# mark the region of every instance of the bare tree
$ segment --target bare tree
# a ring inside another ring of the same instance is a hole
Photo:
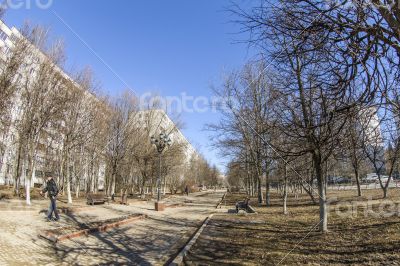
[[[21,175],[25,178],[26,198],[27,204],[30,204],[30,191],[32,178],[34,177],[37,159],[38,149],[41,140],[41,134],[45,131],[51,130],[52,126],[59,122],[63,113],[64,102],[67,96],[66,85],[66,79],[63,75],[58,65],[62,64],[63,59],[62,44],[57,42],[51,47],[44,51],[47,38],[47,31],[39,27],[34,27],[26,37],[33,44],[30,48],[32,53],[30,58],[26,59],[27,63],[24,68],[25,73],[20,76],[21,78],[17,81],[20,87],[19,98],[21,105],[21,114],[17,123],[18,133],[18,144],[14,175],[15,179],[16,190],[18,194],[18,187]],[[45,53],[41,52],[40,47]]]
[[[329,69],[325,69],[335,78],[325,84],[331,88],[331,92],[341,97],[357,97],[357,102],[340,108],[351,108],[357,104],[371,101],[380,89],[380,81],[384,76],[387,69],[395,68],[398,76],[399,72],[397,66],[400,54],[399,41],[400,36],[398,30],[400,23],[398,18],[399,6],[397,0],[387,0],[383,1],[373,0],[343,1],[293,0],[277,3],[267,0],[261,0],[258,5],[248,11],[235,4],[230,10],[238,18],[236,22],[242,26],[244,31],[250,32],[249,43],[261,48],[264,53],[270,54],[281,51],[280,44],[284,37],[296,43],[302,43],[304,48],[303,52],[320,51],[329,62]],[[349,84],[355,80],[362,80],[363,86],[357,93],[349,94]]]
[[[377,1],[345,1],[328,4],[324,1],[304,0],[292,0],[275,4],[270,1],[260,1],[261,4],[247,11],[236,5],[230,10],[239,17],[237,22],[250,34],[249,43],[261,48],[262,53],[266,54],[277,76],[275,87],[279,95],[275,127],[286,136],[287,140],[292,142],[289,150],[281,150],[276,146],[276,150],[288,156],[302,156],[306,154],[312,157],[313,171],[317,180],[320,205],[320,231],[327,231],[326,188],[326,180],[327,164],[339,143],[339,137],[346,123],[347,116],[355,107],[373,102],[383,87],[383,95],[389,86],[382,86],[382,82],[388,84],[386,78],[391,65],[395,68],[398,57],[398,21],[396,17],[398,6],[391,1],[384,1],[385,7]]]
[[[94,121],[98,118],[96,109],[100,103],[92,94],[92,80],[90,71],[86,70],[80,73],[75,79],[76,81],[70,81],[67,88],[68,92],[68,98],[65,102],[65,109],[62,119],[62,126],[58,129],[63,132],[62,141],[62,158],[60,166],[60,171],[63,182],[66,186],[67,190],[68,203],[72,204],[71,188],[71,184],[74,180],[76,196],[79,197],[80,186],[82,175],[86,175],[88,166],[85,162],[86,152],[86,145],[98,132]]]
[[[120,98],[115,99],[113,103],[111,103],[112,115],[109,127],[109,137],[106,154],[107,158],[108,178],[106,181],[107,185],[107,195],[111,195],[115,194],[118,175],[120,177],[120,167],[123,163],[123,161],[128,151],[130,139],[137,131],[137,125],[134,118],[137,114],[137,100],[130,92],[126,91]]]
[[[385,199],[388,195],[388,189],[398,162],[400,158],[400,136],[397,111],[390,105],[385,103],[379,107],[370,107],[363,112],[365,137],[363,146],[365,154],[373,166],[378,176],[380,186],[383,191],[383,196]],[[385,174],[389,175],[387,181],[384,181],[382,177]],[[381,115],[377,113],[380,111]]]
[[[341,149],[338,156],[343,156],[347,157],[350,161],[353,169],[355,179],[357,186],[357,190],[358,196],[362,196],[361,183],[360,179],[361,169],[364,164],[365,164],[366,158],[363,148],[365,138],[364,133],[364,127],[363,123],[360,123],[360,108],[355,108],[348,116],[348,122],[343,133],[343,141],[341,144]]]
[[[268,180],[270,168],[268,167],[270,156],[268,151],[269,147],[265,144],[265,139],[270,139],[271,133],[270,123],[273,98],[271,91],[270,77],[261,71],[265,68],[265,64],[259,64],[253,65],[249,64],[241,71],[236,73],[234,72],[229,75],[220,89],[214,89],[216,94],[226,99],[225,107],[221,110],[225,118],[218,124],[209,125],[208,130],[216,132],[218,137],[215,143],[224,151],[226,155],[237,161],[237,159],[243,162],[247,177],[246,186],[250,195],[257,194],[259,204],[263,203],[262,184],[262,178],[264,174],[267,178],[266,183],[269,184]]]

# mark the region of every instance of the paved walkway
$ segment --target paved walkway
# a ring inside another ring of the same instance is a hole
[[[163,212],[154,212],[154,202],[134,201],[128,206],[114,204],[94,206],[69,216],[63,215],[60,223],[44,223],[44,213],[39,214],[39,210],[44,209],[47,205],[46,201],[33,202],[33,207],[26,207],[16,202],[5,204],[0,204],[0,265],[107,265],[111,264],[148,265],[162,265],[186,242],[197,227],[209,214],[215,211],[215,207],[223,195],[223,192],[202,192],[190,194],[189,196],[173,196],[165,200],[167,204],[183,204],[183,207],[168,208]],[[84,223],[115,218],[139,213],[148,215],[147,219],[137,221],[113,230],[84,237],[67,240],[57,244],[53,244],[37,236],[44,229],[59,228],[76,223]]]

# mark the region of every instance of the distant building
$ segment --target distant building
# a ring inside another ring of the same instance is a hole
[[[363,138],[364,138],[365,151],[370,159],[374,159],[376,165],[380,170],[381,175],[386,171],[385,162],[385,145],[382,134],[381,127],[381,123],[378,114],[378,108],[374,107],[369,107],[360,111],[360,123],[362,127]]]
[[[139,111],[135,117],[139,121],[136,123],[144,127],[150,127],[143,130],[149,130],[149,136],[158,135],[156,134],[164,133],[170,136],[172,143],[183,145],[185,154],[186,163],[189,164],[192,157],[197,156],[197,152],[191,144],[186,138],[178,127],[166,113],[163,109],[158,109],[154,110],[147,110]],[[146,125],[145,121],[150,121],[151,125]],[[150,119],[149,116],[153,116]]]
[[[378,109],[375,107],[367,107],[369,108],[362,109],[360,112],[360,120],[359,122],[362,128],[362,131],[364,135],[364,139],[367,144],[372,146],[383,147],[384,144],[381,131],[380,122],[378,115]]]

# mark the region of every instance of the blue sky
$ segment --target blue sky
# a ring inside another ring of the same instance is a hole
[[[4,20],[10,26],[20,27],[27,20],[35,24],[40,24],[51,28],[53,37],[63,39],[66,45],[66,52],[68,57],[67,68],[82,68],[89,65],[103,88],[109,95],[117,95],[129,86],[139,96],[147,92],[155,92],[165,96],[179,96],[183,93],[195,97],[212,97],[210,85],[220,83],[223,72],[241,67],[246,61],[252,58],[252,53],[247,48],[247,44],[237,44],[237,40],[247,38],[239,33],[239,26],[229,22],[232,18],[225,8],[229,6],[230,1],[206,0],[172,0],[168,1],[142,0],[117,0],[113,1],[101,0],[14,0],[13,3],[32,3],[30,8],[26,5],[8,10]],[[211,112],[200,113],[192,112],[182,112],[181,117],[184,124],[183,133],[211,163],[215,163],[222,170],[224,166],[224,160],[218,156],[218,152],[210,147],[209,132],[203,131],[204,125],[218,120],[218,114]],[[44,5],[49,2],[49,9],[40,9],[37,3]],[[240,1],[240,5],[249,6],[252,1]]]

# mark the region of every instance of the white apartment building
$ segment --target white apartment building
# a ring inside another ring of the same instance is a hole
[[[148,140],[150,143],[150,137],[153,136],[157,138],[161,133],[168,135],[171,140],[172,144],[170,145],[179,145],[183,150],[184,155],[184,159],[182,163],[179,167],[180,170],[174,172],[170,178],[176,178],[182,182],[185,178],[185,173],[184,169],[188,169],[190,165],[192,159],[199,155],[191,144],[186,138],[178,127],[174,122],[167,114],[163,109],[159,109],[152,110],[140,111],[135,116],[140,125],[144,126],[144,131],[148,133]],[[164,182],[163,193],[166,194],[166,187]],[[150,187],[148,187],[149,192]]]
[[[0,184],[13,184],[13,173],[17,146],[16,142],[18,135],[15,125],[20,118],[23,111],[19,93],[17,92],[13,99],[13,106],[11,107],[9,121],[10,126],[2,131],[0,126]],[[32,184],[42,184],[44,177],[48,174],[54,175],[54,173],[50,173],[49,164],[49,160],[52,156],[49,151],[56,151],[62,149],[64,134],[55,128],[47,128],[41,135],[39,141],[39,145],[36,157],[36,167],[33,171],[33,175]],[[6,61],[8,54],[11,52],[17,41],[25,37],[14,27],[10,28],[0,20],[0,71],[2,71],[2,67]],[[17,74],[16,82],[24,82],[24,75],[35,76],[34,62],[40,62],[48,57],[32,44],[32,52],[29,57],[25,59],[27,62],[22,64],[22,72]],[[77,89],[80,89],[79,85],[72,80],[61,68],[54,66],[56,70],[60,73],[63,78],[70,81],[75,85]],[[99,178],[104,180],[105,170],[105,163],[101,163],[99,167],[98,172]],[[89,100],[97,100],[93,94],[85,93]],[[63,121],[59,121],[58,129],[63,127]],[[87,173],[83,173],[81,180],[85,179]],[[20,180],[22,185],[25,183],[25,180]],[[103,185],[100,181],[99,188],[101,188]],[[25,167],[24,171],[28,172],[28,169]]]
[[[360,111],[360,124],[363,129],[365,135],[365,139],[366,143],[372,146],[382,146],[383,148],[383,140],[380,125],[380,121],[378,115],[378,109],[375,107],[369,107]]]
[[[150,110],[139,111],[137,115],[135,116],[139,122],[138,124],[142,125],[145,127],[149,127],[149,136],[156,136],[161,133],[168,134],[173,144],[179,144],[184,146],[184,150],[185,154],[186,164],[189,164],[192,157],[197,156],[197,152],[181,131],[164,110],[160,109]],[[146,125],[146,121],[151,121],[151,125]],[[148,117],[151,116],[151,118]]]
[[[15,127],[12,126],[13,122],[10,127],[2,132],[0,132],[0,184],[11,184],[13,179],[12,178],[12,162],[14,158],[15,153],[13,145],[16,138],[16,132]],[[7,55],[13,47],[13,41],[12,43],[13,36],[19,36],[19,31],[14,28],[9,28],[0,20],[0,59],[1,61],[0,68],[3,69],[2,65],[6,60]],[[18,104],[18,98],[14,101],[17,103],[13,107],[10,118],[11,121],[17,121],[20,108],[20,104]]]

